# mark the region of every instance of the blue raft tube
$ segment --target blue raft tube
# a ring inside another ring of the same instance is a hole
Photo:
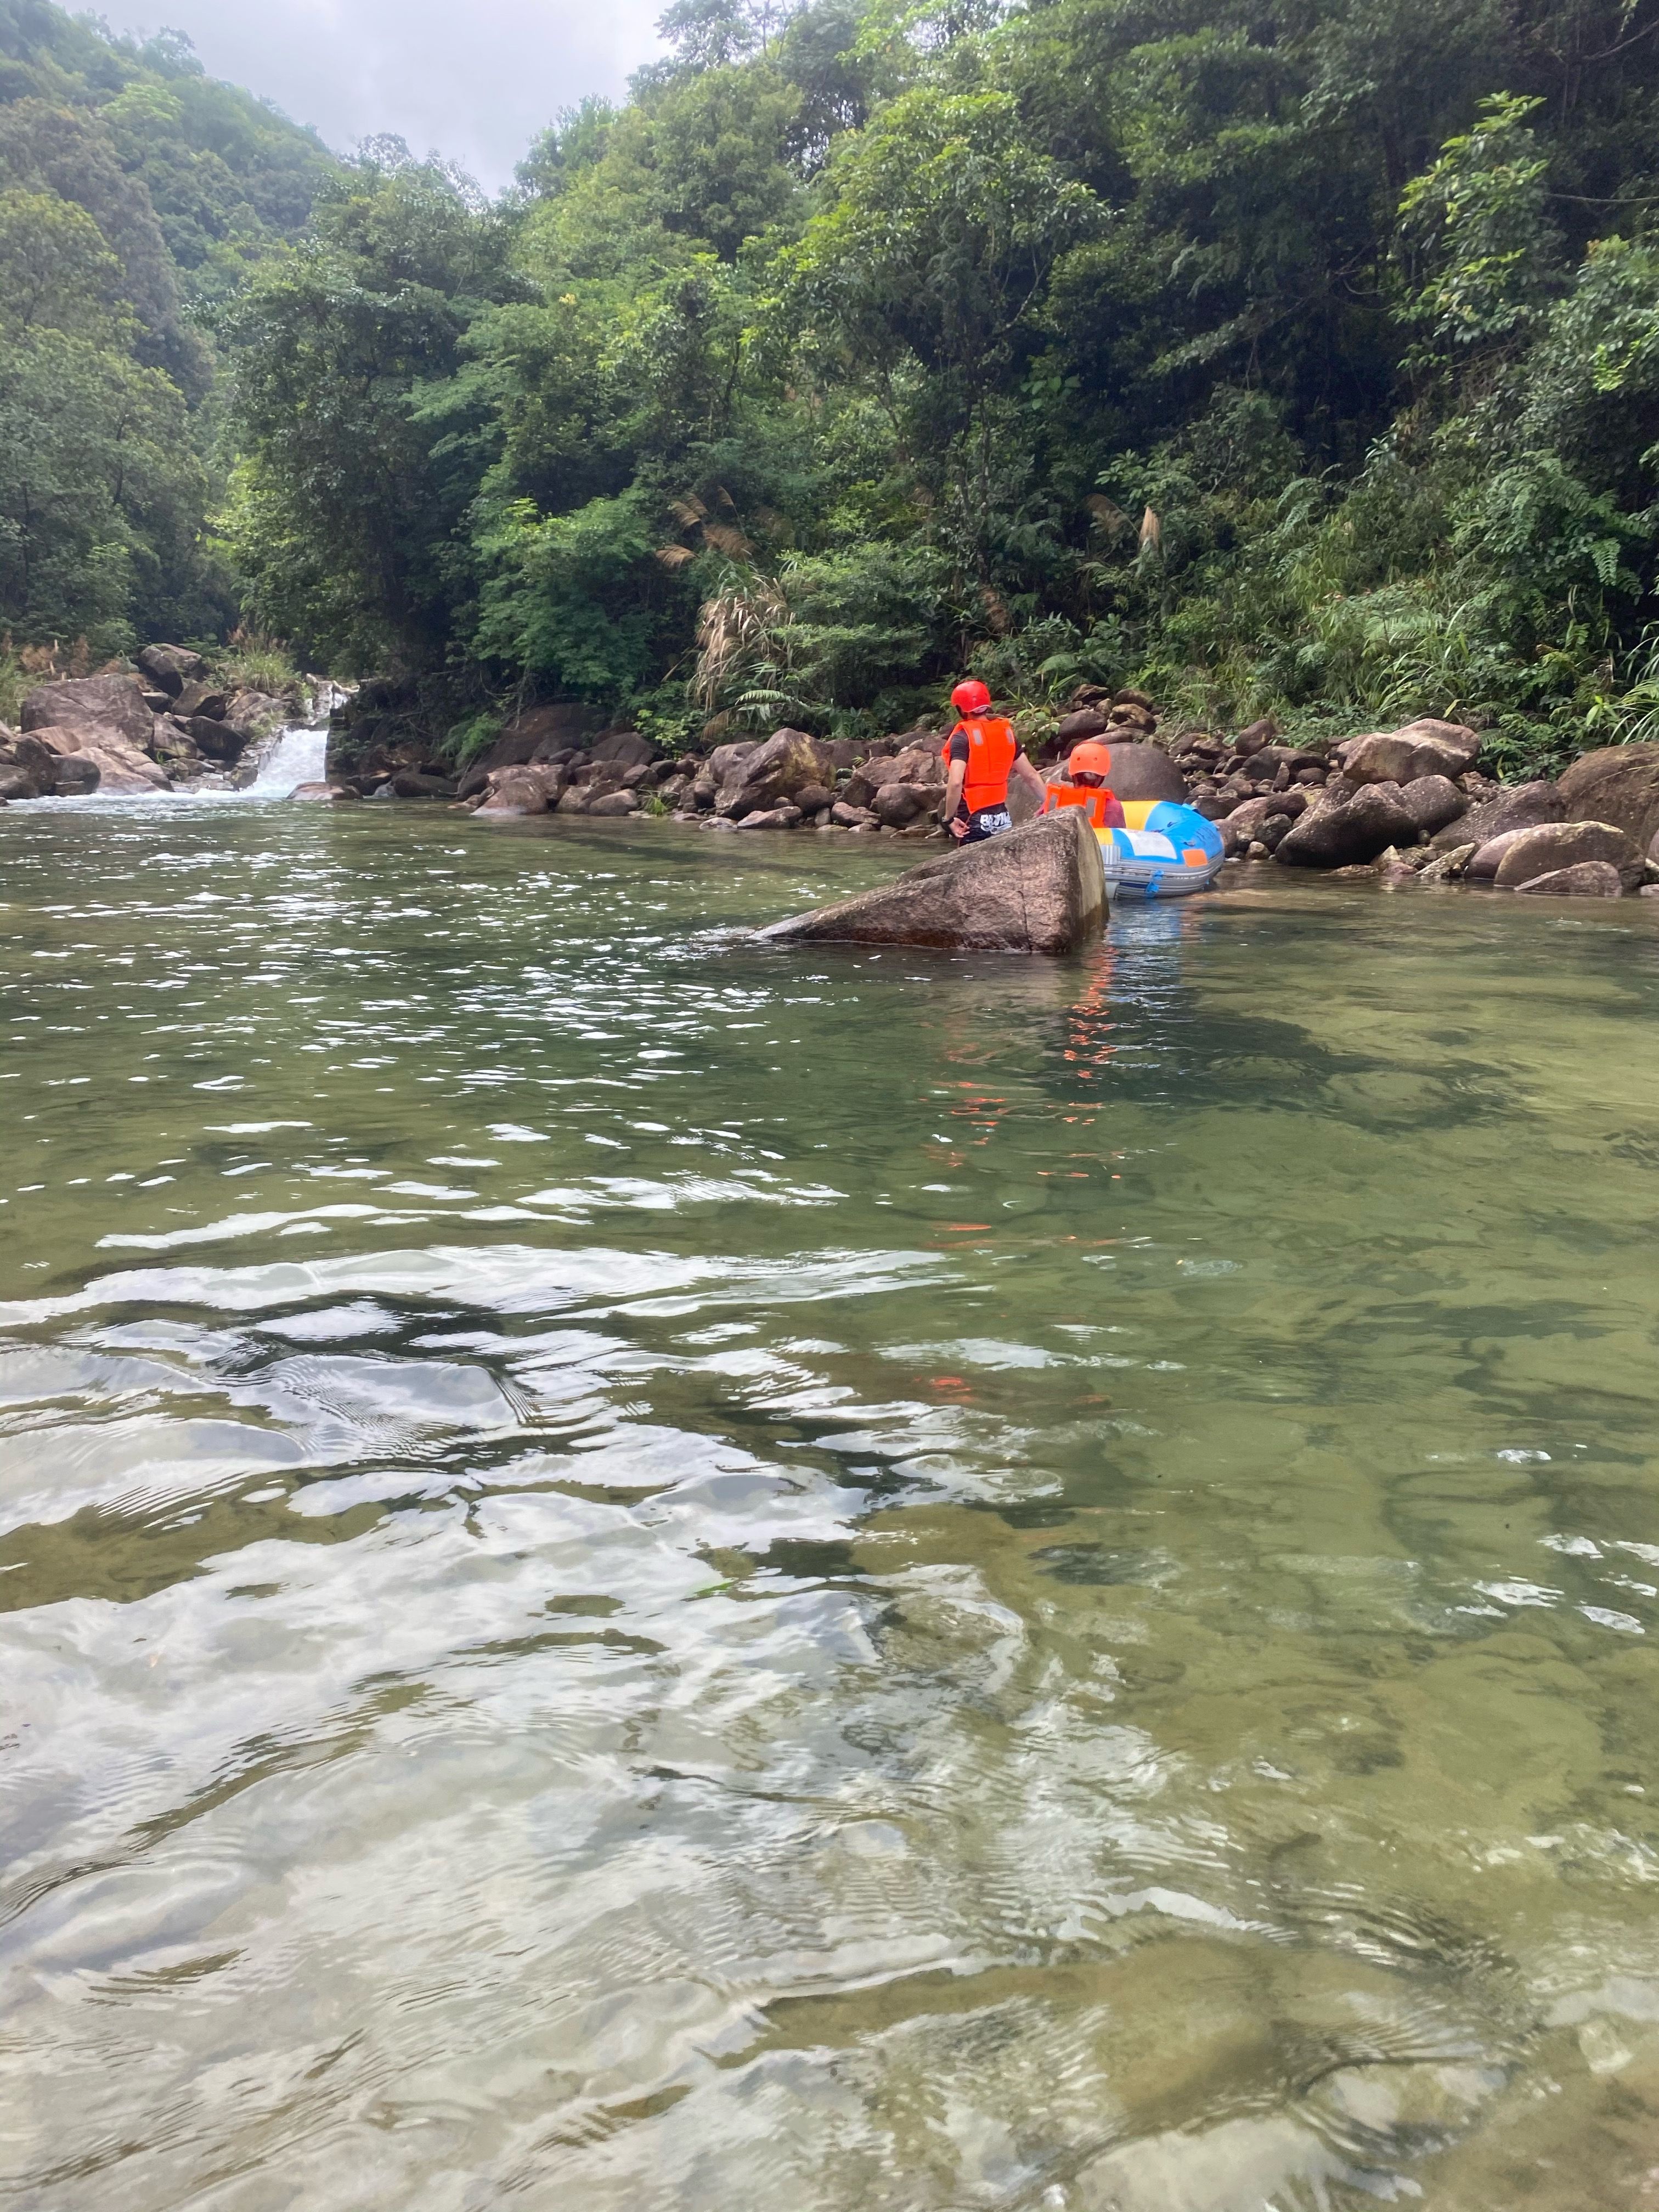
[[[1097,827],[1109,894],[1117,897],[1169,898],[1206,890],[1213,885],[1225,857],[1222,838],[1215,825],[1192,807],[1171,801],[1124,801],[1125,827]]]

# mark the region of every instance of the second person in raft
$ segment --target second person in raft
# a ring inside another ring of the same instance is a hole
[[[1006,799],[1012,776],[1029,786],[1039,805],[1046,796],[1043,782],[1021,750],[1009,720],[992,714],[992,696],[983,683],[970,679],[956,686],[951,701],[962,717],[946,738],[940,755],[948,769],[943,819],[959,846],[983,841],[1012,827]]]

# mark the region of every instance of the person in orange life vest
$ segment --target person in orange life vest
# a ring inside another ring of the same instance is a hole
[[[1091,739],[1076,744],[1067,760],[1066,781],[1048,783],[1043,810],[1046,813],[1073,805],[1085,806],[1092,826],[1097,829],[1127,826],[1123,808],[1108,785],[1111,765],[1110,748]]]
[[[972,679],[957,685],[951,696],[962,718],[946,738],[940,754],[948,769],[943,820],[958,845],[981,842],[1012,827],[1006,799],[1011,776],[1017,776],[1042,800],[1043,783],[1022,751],[1008,720],[993,714],[991,695],[983,683]]]

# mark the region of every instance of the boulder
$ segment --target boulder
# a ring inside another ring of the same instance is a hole
[[[1367,733],[1347,740],[1332,750],[1347,778],[1361,785],[1391,782],[1401,785],[1431,775],[1456,778],[1471,766],[1480,744],[1478,734],[1464,726],[1425,718],[1395,732]]]
[[[76,752],[61,756],[55,763],[55,790],[58,796],[86,796],[100,787],[101,774],[98,762],[88,753]]]
[[[1127,802],[1138,800],[1187,802],[1187,786],[1181,770],[1170,757],[1157,746],[1133,742],[1113,742],[1110,746],[1112,763],[1109,781],[1118,799]]]
[[[404,799],[453,799],[457,794],[457,787],[453,779],[418,770],[401,770],[390,779],[393,796]]]
[[[153,737],[154,717],[144,703],[136,679],[119,676],[101,676],[39,685],[23,699],[21,717],[22,730],[27,732],[52,729],[112,734],[140,750],[148,747]]]
[[[1545,779],[1502,790],[1497,796],[1474,804],[1455,824],[1438,833],[1433,841],[1437,849],[1472,841],[1479,847],[1509,831],[1565,818],[1565,807],[1557,787]]]
[[[815,739],[803,732],[785,727],[735,762],[721,784],[715,805],[720,815],[738,821],[749,812],[769,811],[807,786],[822,783],[830,771],[820,757]]]
[[[98,776],[96,788],[101,795],[142,796],[153,792],[168,792],[172,787],[164,771],[153,759],[129,746],[99,743],[88,738],[77,750],[75,758],[96,767]],[[59,790],[64,790],[64,770],[59,768]]]
[[[187,682],[208,677],[208,665],[200,654],[189,648],[173,644],[159,643],[144,647],[136,656],[137,666],[160,691],[176,698]]]
[[[596,762],[611,763],[622,769],[643,769],[657,759],[659,749],[639,732],[630,731],[612,732],[600,737],[591,748],[591,757]]]
[[[1559,787],[1566,818],[1593,819],[1620,828],[1645,850],[1659,831],[1659,742],[1611,747],[1584,755],[1564,772]]]
[[[834,795],[832,791],[823,784],[814,784],[805,787],[796,793],[794,802],[804,814],[811,814],[831,807]]]
[[[749,814],[736,824],[741,831],[767,830],[790,830],[798,826],[803,819],[802,811],[793,804],[784,803],[777,807]]]
[[[487,769],[544,761],[556,751],[575,749],[598,718],[596,711],[579,702],[555,702],[527,709],[513,718],[477,763]]]
[[[855,805],[844,800],[836,800],[830,809],[830,819],[834,824],[849,830],[859,830],[874,826],[878,819],[872,811]]]
[[[1551,896],[1577,896],[1619,897],[1626,888],[1618,868],[1607,861],[1587,860],[1516,884],[1517,894]]]
[[[289,795],[292,799],[319,803],[340,803],[356,800],[360,795],[355,788],[345,785],[323,781],[312,781],[298,785]]]
[[[1401,800],[1398,785],[1366,785],[1349,796],[1329,797],[1304,813],[1279,844],[1273,857],[1284,865],[1328,869],[1370,863],[1391,845],[1416,841],[1416,826]]]
[[[1419,836],[1426,839],[1468,812],[1468,798],[1449,778],[1437,774],[1414,779],[1401,787],[1401,800],[1415,823]]]
[[[234,695],[223,719],[240,737],[246,740],[268,732],[287,719],[290,710],[283,700],[251,690]]]
[[[199,750],[209,757],[228,763],[236,761],[248,741],[246,736],[222,720],[198,715],[185,717],[175,715],[173,719]]]
[[[1491,878],[1498,888],[1514,888],[1544,875],[1594,862],[1610,865],[1619,875],[1622,889],[1635,890],[1644,878],[1643,851],[1625,831],[1611,824],[1589,820],[1545,824],[1516,832],[1504,840]]]
[[[507,767],[494,775],[481,803],[475,811],[481,817],[517,818],[546,813],[550,809],[550,795],[541,777],[523,768]]]
[[[233,694],[222,686],[209,681],[186,683],[176,696],[170,711],[182,719],[200,715],[216,721],[222,721],[232,702]]]
[[[1436,883],[1462,879],[1479,848],[1472,842],[1452,848],[1430,861],[1419,873],[1419,881],[1425,883]]]
[[[708,757],[706,769],[717,790],[731,775],[737,763],[757,750],[760,741],[753,739],[732,741],[717,745]]]
[[[1108,901],[1099,844],[1080,809],[1067,809],[994,838],[923,863],[891,883],[811,914],[792,918],[762,933],[773,941],[910,945],[940,949],[1066,953],[1099,933]]]
[[[1091,704],[1067,714],[1060,721],[1054,732],[1055,739],[1062,748],[1067,748],[1079,742],[1100,737],[1108,727],[1108,715],[1097,706]]]
[[[27,769],[14,762],[0,762],[0,798],[7,801],[28,800],[46,795],[56,788],[55,781],[49,788],[38,782]]]
[[[926,811],[931,811],[937,797],[934,792],[898,779],[890,779],[875,792],[870,806],[879,823],[894,829],[906,828]]]
[[[590,801],[585,810],[589,816],[609,818],[628,816],[639,812],[639,800],[632,791],[607,791]]]

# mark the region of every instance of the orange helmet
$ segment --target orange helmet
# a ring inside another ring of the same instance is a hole
[[[1103,781],[1110,775],[1112,755],[1110,747],[1094,740],[1085,740],[1074,746],[1069,757],[1067,766],[1068,775],[1074,781],[1082,774],[1098,776]]]
[[[979,679],[969,679],[957,685],[951,695],[952,705],[964,716],[987,712],[992,705],[992,697],[988,687]]]

